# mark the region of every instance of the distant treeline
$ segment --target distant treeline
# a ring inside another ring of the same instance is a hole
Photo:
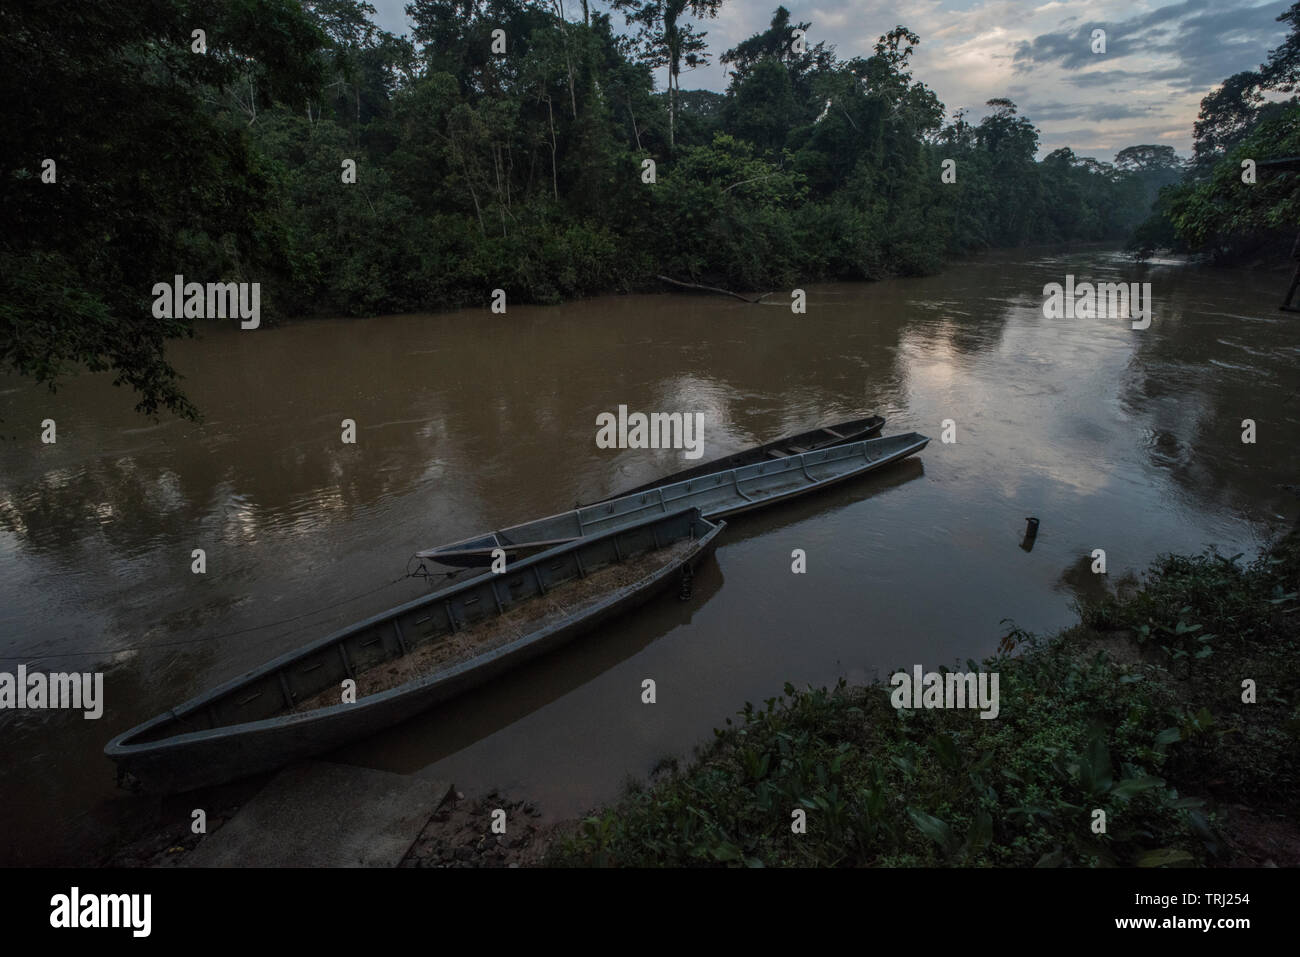
[[[781,7],[768,28],[718,55],[730,70],[727,92],[680,91],[679,75],[709,58],[702,28],[725,0],[612,0],[609,12],[564,10],[559,0],[416,0],[408,5],[412,34],[398,38],[373,24],[374,7],[358,0],[108,0],[74,6],[25,4],[9,12],[0,43],[0,126],[12,141],[1,155],[0,188],[8,226],[0,240],[0,365],[51,383],[70,362],[110,369],[140,393],[142,410],[193,413],[164,357],[165,340],[192,333],[192,319],[155,319],[150,308],[152,286],[180,274],[202,280],[259,281],[267,315],[373,314],[481,304],[499,287],[517,304],[657,285],[655,275],[762,291],[826,279],[872,279],[934,271],[951,255],[988,247],[1125,238],[1146,218],[1160,189],[1183,177],[1183,165],[1169,146],[1134,145],[1108,165],[1061,148],[1037,161],[1038,132],[1009,100],[997,99],[980,123],[952,114],[908,67],[918,37],[901,25],[880,38],[871,57],[844,60]],[[1203,244],[1198,228],[1169,191],[1168,209],[1180,242]],[[1246,99],[1270,148],[1296,131],[1264,133],[1266,109]],[[1237,143],[1206,138],[1205,163]],[[668,89],[656,92],[652,71],[667,66]]]

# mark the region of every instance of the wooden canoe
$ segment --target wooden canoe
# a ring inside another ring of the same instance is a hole
[[[886,421],[883,416],[875,415],[832,424],[792,435],[724,457],[678,471],[651,482],[618,493],[591,504],[599,504],[619,497],[640,493],[662,485],[672,484],[716,472],[769,461],[824,448],[860,441],[878,435]]]
[[[489,564],[496,549],[513,559],[663,512],[689,506],[698,507],[705,519],[719,519],[786,500],[861,475],[921,451],[930,439],[914,432],[821,449],[713,473],[609,500],[416,553],[422,561],[456,567],[476,567]]]
[[[404,604],[312,642],[202,694],[114,738],[104,749],[123,777],[147,791],[183,791],[273,769],[384,730],[562,644],[670,586],[713,548],[725,523],[707,521],[694,507],[676,509],[602,531],[510,564],[504,574],[487,573]],[[343,680],[355,680],[355,703],[343,703]]]

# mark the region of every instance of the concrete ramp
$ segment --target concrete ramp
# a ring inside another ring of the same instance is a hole
[[[203,839],[186,858],[183,867],[396,867],[451,789],[447,782],[325,762],[305,762],[283,770],[218,830]]]

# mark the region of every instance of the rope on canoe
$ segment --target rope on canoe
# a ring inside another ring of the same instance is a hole
[[[406,567],[406,573],[402,578],[423,578],[429,581],[431,589],[435,580],[441,578],[452,579],[469,569],[461,568],[436,574],[428,570],[424,563],[424,559],[420,557],[418,553],[414,553],[408,560]],[[411,571],[411,561],[415,559],[420,559],[415,571]]]

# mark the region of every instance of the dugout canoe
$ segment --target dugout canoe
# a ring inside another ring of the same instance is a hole
[[[663,485],[680,482],[727,469],[732,469],[862,440],[878,435],[887,420],[882,416],[875,415],[837,423],[798,433],[730,455],[672,473],[654,481],[617,493],[592,504],[600,504],[623,496],[641,493]]]
[[[497,548],[512,559],[642,519],[648,515],[690,506],[698,507],[705,519],[719,519],[780,502],[857,477],[921,451],[930,440],[926,436],[913,432],[847,444],[720,471],[605,501],[415,553],[424,562],[457,567],[476,567],[489,564]]]
[[[184,791],[270,770],[384,730],[554,648],[645,601],[683,576],[712,549],[725,523],[705,520],[697,507],[683,507],[584,537],[510,564],[504,574],[487,573],[404,604],[312,642],[202,694],[114,738],[104,749],[128,782],[154,792]],[[343,680],[355,680],[355,703],[343,703]]]

